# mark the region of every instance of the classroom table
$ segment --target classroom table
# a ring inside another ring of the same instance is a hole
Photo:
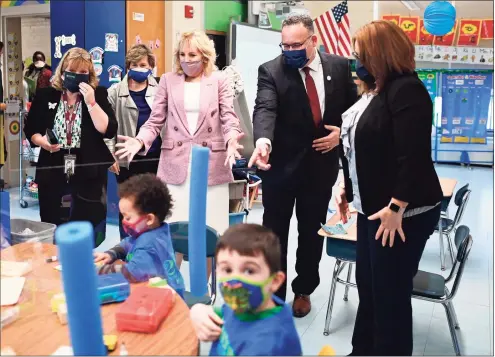
[[[1,251],[1,259],[11,261],[32,261],[32,271],[26,275],[26,282],[20,299],[17,305],[21,310],[19,319],[1,330],[1,348],[10,347],[18,355],[52,355],[60,346],[70,346],[69,327],[60,323],[56,313],[51,312],[50,301],[52,296],[63,291],[61,273],[54,268],[59,262],[45,263],[45,258],[57,255],[57,249],[55,245],[36,243],[24,243],[7,248]],[[118,310],[119,304],[102,305],[103,334],[118,335],[117,348],[109,355],[120,355],[119,348],[123,341],[129,355],[199,355],[199,343],[189,316],[189,310],[186,304],[178,297],[172,310],[157,332],[153,334],[146,334],[117,331],[114,313]],[[143,284],[131,284],[131,291],[138,286]],[[2,306],[2,311],[7,308]]]

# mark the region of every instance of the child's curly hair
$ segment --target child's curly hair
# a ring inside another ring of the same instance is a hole
[[[158,218],[160,222],[164,221],[170,214],[173,206],[172,199],[166,184],[153,174],[147,173],[133,176],[119,185],[119,197],[131,199],[134,201],[134,207],[143,214],[153,214]]]

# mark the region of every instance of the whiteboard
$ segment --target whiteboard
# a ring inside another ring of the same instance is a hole
[[[244,91],[247,105],[250,116],[249,120],[252,122],[252,118],[257,90],[258,67],[263,64],[277,57],[281,54],[281,50],[279,46],[281,42],[281,32],[268,29],[262,29],[248,24],[231,22],[228,42],[228,64],[234,65],[241,75],[244,85]],[[246,118],[241,119],[246,120]]]

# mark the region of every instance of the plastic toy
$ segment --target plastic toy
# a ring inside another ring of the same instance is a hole
[[[97,290],[97,276],[94,269],[93,249],[94,245],[94,233],[93,226],[88,222],[70,222],[57,227],[55,234],[55,239],[57,243],[59,259],[63,269],[62,279],[64,292],[66,299],[70,340],[74,355],[83,356],[104,356],[107,352],[103,342],[103,332],[99,294]]]
[[[335,355],[335,351],[334,350],[331,346],[327,345],[325,345],[321,350],[319,353],[319,356],[333,356]]]
[[[98,288],[98,292],[100,299],[100,303],[103,304],[126,301],[130,294],[130,287],[129,283],[125,277],[120,273],[113,273],[115,274],[98,275],[97,284]]]
[[[117,336],[115,335],[104,335],[103,338],[104,344],[110,352],[115,350],[117,343]]]
[[[57,313],[59,308],[60,303],[61,304],[65,304],[66,300],[65,299],[65,295],[62,293],[61,293],[54,295],[51,299],[51,308],[52,312]]]
[[[118,331],[124,331],[148,333],[153,333],[157,331],[161,323],[167,316],[172,308],[175,301],[175,295],[171,289],[160,289],[144,286],[140,286],[133,291],[131,295],[120,307],[116,314],[116,323]]]

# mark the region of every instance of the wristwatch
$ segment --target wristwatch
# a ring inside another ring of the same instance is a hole
[[[392,202],[391,201],[388,207],[389,209],[395,213],[399,213],[402,209],[400,206]]]

